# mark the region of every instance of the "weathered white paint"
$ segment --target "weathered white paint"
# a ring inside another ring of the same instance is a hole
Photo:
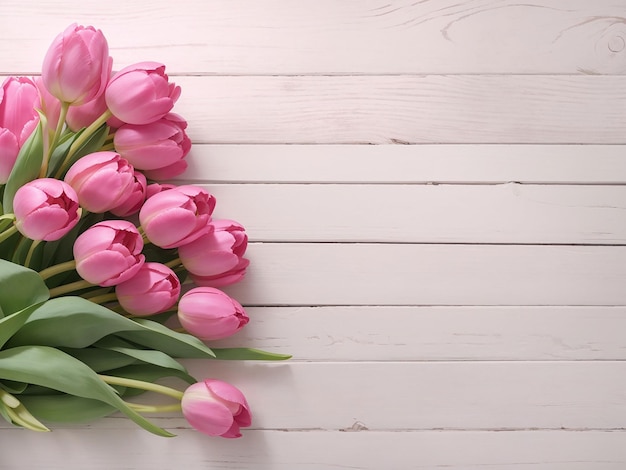
[[[39,60],[50,40],[72,20],[97,24],[110,39],[112,52],[118,68],[138,61],[138,57],[161,60],[177,73],[234,74],[325,74],[522,73],[614,74],[626,72],[624,5],[618,0],[534,0],[518,2],[512,0],[422,1],[398,0],[303,0],[295,2],[280,0],[212,0],[209,5],[203,0],[187,0],[173,4],[167,0],[145,2],[110,0],[105,3],[96,0],[40,2],[15,0],[4,0],[0,6],[0,26],[7,41],[0,43],[3,71],[18,72],[39,70]],[[18,40],[21,48],[11,47]]]
[[[186,1],[4,0],[0,4],[0,74],[36,74],[51,38],[73,21],[102,28],[109,40],[116,68],[142,60],[161,60],[184,92],[175,110],[190,121],[189,131],[195,145],[183,181],[203,184],[218,196],[217,216],[237,218],[249,229],[252,266],[246,281],[228,290],[245,304],[252,320],[245,331],[215,346],[252,346],[295,355],[288,364],[187,362],[198,378],[213,375],[241,386],[253,407],[254,425],[240,441],[212,439],[193,431],[182,418],[161,414],[155,421],[180,435],[170,440],[154,437],[118,415],[86,425],[59,425],[52,434],[34,434],[0,423],[0,470],[152,469],[156,468],[290,470],[345,468],[372,469],[622,470],[626,465],[626,378],[626,263],[624,197],[626,178],[626,6],[622,0],[464,0],[460,1],[356,0],[190,0]]]

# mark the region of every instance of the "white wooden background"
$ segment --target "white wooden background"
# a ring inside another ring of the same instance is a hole
[[[69,23],[92,24],[105,31],[117,69],[140,60],[161,60],[184,92],[176,109],[190,121],[189,132],[195,144],[185,180],[204,185],[218,197],[218,215],[239,219],[249,230],[252,266],[247,280],[229,291],[246,305],[252,319],[246,330],[221,345],[246,345],[295,355],[288,364],[188,362],[198,376],[218,376],[239,386],[248,397],[255,415],[254,426],[238,441],[208,438],[190,429],[183,420],[164,416],[157,421],[180,435],[170,440],[153,437],[118,416],[83,426],[61,426],[45,436],[0,425],[0,469],[300,469],[619,470],[626,467],[626,0],[176,0],[57,0],[53,1],[3,0],[0,4],[0,69],[3,74],[36,74],[50,40]]]

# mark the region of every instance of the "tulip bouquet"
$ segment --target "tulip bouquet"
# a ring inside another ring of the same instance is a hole
[[[242,280],[249,262],[244,256],[248,240],[244,228],[234,221],[212,219],[216,199],[201,187],[165,183],[184,171],[191,143],[186,133],[186,121],[172,111],[181,89],[169,80],[163,64],[143,61],[113,73],[106,37],[96,28],[71,25],[54,40],[44,58],[41,77],[7,77],[0,89],[0,414],[9,422],[32,430],[47,431],[46,422],[80,422],[120,412],[147,430],[164,437],[173,435],[145,418],[150,412],[181,411],[192,427],[207,434],[232,438],[241,436],[240,428],[251,425],[250,409],[242,392],[219,379],[196,380],[178,360],[182,358],[282,360],[289,357],[248,348],[210,349],[208,342],[238,332],[250,320],[240,304],[218,288]],[[138,402],[145,391],[164,395],[174,402],[156,405]],[[186,384],[183,390],[157,383],[161,378],[173,378]]]

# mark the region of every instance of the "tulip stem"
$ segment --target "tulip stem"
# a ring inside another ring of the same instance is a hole
[[[7,214],[0,215],[0,230],[3,230],[5,226],[7,226],[11,224],[15,219],[15,215],[11,213]]]
[[[99,374],[99,377],[105,382],[110,385],[117,385],[159,393],[164,395],[172,397],[180,401],[182,398],[184,393],[178,390],[158,384],[127,378],[103,375]]]
[[[60,179],[63,172],[66,168],[74,155],[83,144],[88,140],[90,136],[112,116],[112,114],[108,109],[86,128],[82,132],[71,145],[65,158],[54,178]]]
[[[168,268],[173,268],[178,266],[181,265],[181,260],[180,258],[176,258],[172,260],[166,263],[165,262],[165,266],[170,267]]]
[[[65,262],[46,268],[39,272],[39,273],[43,280],[46,280],[58,274],[72,270],[74,270],[76,266],[75,260],[70,260]]]
[[[179,403],[168,405],[153,406],[131,403],[127,403],[129,407],[136,411],[140,413],[153,413],[168,412],[181,411],[181,404]]]
[[[24,264],[25,267],[29,267],[35,250],[41,242],[41,240],[34,240],[29,248]]]
[[[5,230],[1,233],[0,234],[0,243],[9,238],[13,235],[18,231],[14,224],[13,225]]]
[[[56,287],[49,290],[50,298],[57,297],[61,295],[79,290],[85,289],[93,286],[94,285],[82,279],[77,281]]]
[[[61,105],[60,112],[56,128],[52,138],[48,146],[47,153],[43,160],[39,175],[41,179],[47,176],[49,160],[60,137],[62,132],[65,125],[65,120],[71,103],[66,102],[62,102]]]
[[[117,295],[113,292],[112,293],[108,293],[91,297],[87,299],[92,303],[101,304],[118,300],[117,299]]]

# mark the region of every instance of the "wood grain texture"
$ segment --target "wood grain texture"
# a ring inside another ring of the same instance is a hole
[[[624,5],[618,0],[534,0],[521,3],[510,0],[474,0],[466,1],[354,0],[338,2],[331,0],[310,0],[295,2],[283,0],[212,0],[209,5],[202,0],[178,2],[174,9],[170,1],[134,2],[111,0],[107,2],[59,0],[48,2],[4,0],[0,7],[0,26],[7,41],[0,42],[3,71],[32,73],[39,70],[39,60],[52,38],[72,21],[96,25],[107,34],[118,69],[143,58],[165,62],[175,73],[244,74],[346,74],[557,73],[613,74],[626,72]],[[19,50],[11,46],[20,42]]]
[[[184,90],[175,110],[189,120],[189,135],[195,143],[310,143],[315,144],[348,143],[547,143],[626,144],[626,76],[582,76],[448,75],[402,76],[289,76],[223,77],[217,76],[175,77]]]
[[[177,181],[181,182],[204,183],[378,183],[399,184],[448,183],[490,184],[512,182],[549,184],[626,184],[626,147],[618,145],[469,145],[465,144],[449,145],[296,145],[269,144],[265,145],[220,145],[194,144],[188,158],[189,168]]]
[[[241,283],[224,288],[245,305],[301,305],[306,306],[329,305],[605,305],[626,305],[626,247],[618,246],[458,245],[297,243],[254,243],[249,248],[249,256],[252,261],[248,275]]]
[[[203,185],[219,201],[214,216],[238,220],[245,226],[253,241],[450,243],[626,244],[626,186],[576,186],[524,185],[510,183],[502,185],[433,185],[249,184]]]
[[[251,319],[249,325],[231,338],[209,343],[214,347],[235,347],[248,346],[293,355],[292,361],[488,361],[498,360],[519,361],[558,360],[626,360],[626,346],[623,333],[626,328],[626,307],[618,307],[398,307],[337,306],[333,307],[250,307],[246,309]]]
[[[1,470],[31,470],[36,467],[51,470],[84,470],[84,461],[93,470],[110,470],[114,468],[130,468],[138,470],[153,470],[156,462],[175,462],[179,468],[233,470],[248,468],[254,470],[291,470],[295,468],[380,470],[386,468],[397,470],[445,468],[451,470],[482,470],[486,467],[501,470],[622,470],[626,464],[626,452],[623,444],[624,432],[602,432],[530,431],[508,432],[456,431],[380,432],[373,431],[349,432],[308,431],[304,432],[248,431],[240,441],[209,440],[193,431],[185,429],[177,430],[179,438],[166,440],[125,428],[105,428],[98,425],[56,430],[53,435],[29,434],[0,429],[0,440],[6,448],[46,449],[46,452],[5,452],[0,463]]]

